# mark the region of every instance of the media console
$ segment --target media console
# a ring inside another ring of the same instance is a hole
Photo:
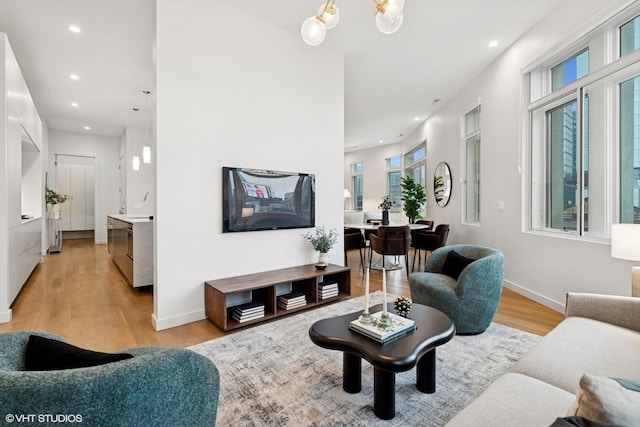
[[[207,317],[220,328],[225,331],[231,330],[289,314],[348,297],[351,295],[350,268],[329,264],[325,270],[318,270],[311,264],[209,281],[205,281],[205,312]],[[264,304],[264,316],[259,318],[240,323],[233,316],[236,307],[249,302]],[[278,306],[278,297],[291,292],[297,292],[305,295],[306,305],[286,310]],[[338,294],[332,297],[321,299],[318,290],[318,283],[333,281],[338,284]]]

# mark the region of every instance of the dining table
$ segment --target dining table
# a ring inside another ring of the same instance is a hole
[[[352,228],[364,231],[375,231],[382,225],[381,221],[373,221],[369,223],[354,223],[344,224],[344,228]],[[384,266],[385,270],[393,271],[402,269],[403,265],[398,260],[398,256],[387,255],[384,262]],[[394,226],[409,226],[411,231],[430,229],[430,226],[425,224],[411,224],[391,222],[387,226],[393,227]],[[383,259],[381,254],[380,257],[375,263],[371,263],[370,268],[374,270],[383,270]],[[367,240],[367,245],[370,245],[369,241]],[[370,246],[368,250],[372,250]]]

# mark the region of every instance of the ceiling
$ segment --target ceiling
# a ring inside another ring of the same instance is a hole
[[[319,47],[304,47],[310,49],[330,49],[345,55],[345,152],[400,141],[450,98],[561,1],[559,0],[462,0],[439,1],[427,0],[406,0],[403,26],[393,35],[384,35],[377,30],[374,21],[375,4],[365,0],[335,0],[342,16],[336,28],[329,30],[325,42]],[[120,136],[125,126],[145,123],[154,94],[145,97],[144,90],[153,91],[152,45],[155,31],[155,0],[0,0],[0,32],[7,33],[38,110],[50,129],[103,135]],[[298,35],[302,21],[315,12],[324,0],[220,0]],[[73,23],[83,30],[76,34],[67,29]],[[76,82],[68,78],[73,72],[80,77]],[[496,39],[499,45],[490,49],[488,43]],[[131,110],[135,107],[141,109],[137,114]]]

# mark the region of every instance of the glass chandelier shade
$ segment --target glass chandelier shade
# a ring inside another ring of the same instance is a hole
[[[403,23],[403,9],[395,3],[388,3],[378,8],[376,15],[376,26],[383,34],[391,34],[397,31]]]
[[[303,23],[301,29],[301,34],[304,41],[311,46],[317,46],[321,44],[326,37],[327,30],[335,27],[338,23],[340,19],[340,13],[338,8],[335,4],[335,0],[325,0],[327,1],[318,8],[317,14],[306,19]],[[405,0],[373,0],[376,5],[376,13],[375,20],[377,28],[384,34],[391,34],[396,32],[401,26],[403,22],[403,11]]]
[[[313,16],[308,18],[303,22],[301,30],[301,34],[303,39],[308,45],[312,46],[316,46],[322,43],[326,36],[326,26],[323,22],[319,20],[317,16]]]

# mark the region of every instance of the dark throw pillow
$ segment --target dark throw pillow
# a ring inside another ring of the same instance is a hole
[[[64,342],[35,335],[30,335],[27,345],[25,355],[25,369],[31,371],[41,371],[60,370],[78,368],[96,366],[118,361],[132,358],[132,354],[122,353],[107,353],[97,352],[80,348]]]
[[[465,257],[461,255],[454,250],[452,250],[448,253],[442,268],[442,273],[447,275],[457,280],[459,276],[466,266],[475,261],[475,259]]]

